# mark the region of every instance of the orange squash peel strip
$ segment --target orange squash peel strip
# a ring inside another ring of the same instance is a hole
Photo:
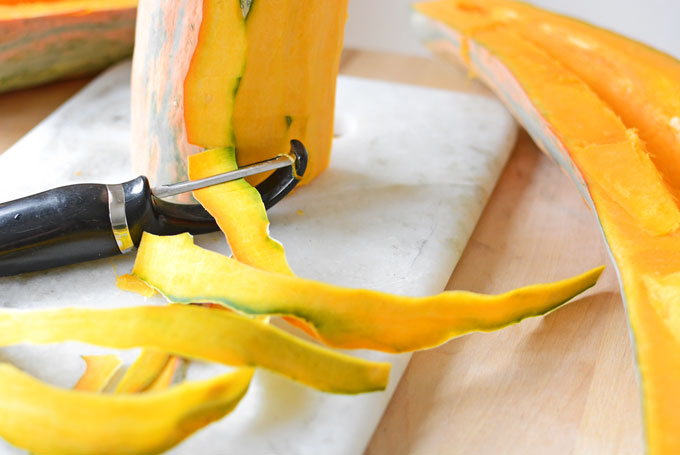
[[[144,391],[147,392],[162,390],[166,389],[172,385],[175,376],[183,361],[180,357],[175,356],[171,356],[166,364],[160,371],[157,377],[153,381]]]
[[[111,395],[61,389],[41,382],[8,364],[0,364],[0,398],[3,408],[0,418],[0,436],[12,444],[35,453],[62,455],[87,453],[93,455],[114,453],[120,455],[145,453],[150,454],[163,452],[199,429],[229,413],[246,393],[253,373],[253,369],[245,368],[205,381],[185,383],[166,391],[135,395]],[[68,409],[68,417],[63,416]]]
[[[138,347],[153,348],[183,357],[235,366],[263,367],[325,392],[353,394],[383,390],[387,385],[390,363],[373,362],[338,353],[298,338],[263,322],[228,311],[219,311],[197,306],[171,305],[158,307],[140,307],[104,310],[73,308],[33,311],[0,310],[0,347],[23,343],[44,344],[71,341],[77,341],[111,348],[126,349]]]
[[[499,329],[528,317],[537,316],[552,311],[595,284],[604,268],[598,268],[579,276],[551,284],[536,285],[495,296],[480,295],[468,292],[452,291],[429,297],[403,297],[368,290],[350,289],[255,269],[225,256],[196,246],[189,234],[161,237],[145,233],[133,269],[134,274],[155,288],[172,303],[218,303],[248,315],[276,315],[293,316],[311,324],[322,341],[331,347],[371,349],[388,352],[404,352],[430,348],[441,344],[454,337],[473,331],[489,331]]]

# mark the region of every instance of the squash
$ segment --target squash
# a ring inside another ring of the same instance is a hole
[[[128,369],[123,377],[117,385],[115,391],[117,393],[136,393],[144,391],[151,386],[164,370],[170,359],[170,354],[156,349],[148,348],[142,351],[135,361]]]
[[[538,285],[495,296],[487,296],[464,292],[445,292],[436,296],[416,298],[390,295],[374,291],[344,288],[286,275],[272,273],[253,268],[225,256],[201,248],[193,244],[193,238],[188,234],[160,237],[144,233],[132,273],[158,290],[172,303],[218,303],[240,312],[252,315],[275,315],[292,316],[312,325],[320,339],[329,346],[350,349],[370,349],[395,353],[431,348],[468,332],[497,330],[528,317],[537,316],[552,311],[595,284],[602,271],[598,268],[579,276],[552,284]]]
[[[142,0],[139,6],[132,83],[133,166],[157,184],[185,180],[187,157],[205,148],[237,147],[239,164],[257,162],[289,151],[291,139],[300,139],[310,152],[309,165],[302,182],[306,183],[328,167],[332,139],[335,87],[346,16],[347,0],[299,3],[293,0],[274,0],[247,2],[236,0]],[[255,184],[267,176],[261,175],[248,179]]]
[[[266,323],[227,311],[222,311],[196,306],[173,305],[161,307],[138,307],[107,310],[98,310],[74,308],[28,311],[0,310],[0,347],[24,343],[40,344],[76,341],[119,349],[139,347],[153,348],[184,357],[236,366],[256,366],[265,368],[326,392],[352,394],[383,390],[387,384],[390,368],[390,363],[373,362],[334,352],[314,344],[302,340]]]
[[[678,62],[667,56],[609,32],[515,2],[500,0],[467,0],[463,2],[440,1],[417,4],[421,20],[429,24],[426,41],[433,51],[462,60],[491,87],[514,113],[540,147],[554,158],[571,176],[599,219],[606,241],[617,265],[634,341],[642,395],[646,444],[650,454],[680,453],[680,309],[680,239],[677,232],[678,213],[676,200],[677,182],[675,171],[680,136],[671,132],[677,112]],[[621,90],[625,91],[625,100],[615,100]]]
[[[36,453],[55,455],[72,454],[121,454],[159,453],[173,446],[194,432],[229,413],[246,393],[254,370],[247,368],[199,382],[188,382],[168,390],[150,394],[128,395],[106,395],[83,391],[63,390],[41,382],[3,362],[0,366],[0,398],[3,408],[0,418],[0,436],[14,445]]]
[[[92,74],[132,54],[137,0],[7,0],[0,3],[0,93],[41,84],[60,79]]]

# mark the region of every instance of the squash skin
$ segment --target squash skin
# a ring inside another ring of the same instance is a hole
[[[101,392],[108,384],[120,367],[122,363],[120,359],[117,355],[92,355],[88,356],[81,356],[86,364],[86,370],[72,390],[78,390],[96,392]]]
[[[611,182],[601,178],[604,166],[617,167],[619,163],[604,160],[588,164],[580,160],[579,150],[561,137],[565,132],[549,117],[542,113],[551,100],[539,96],[533,80],[525,76],[531,63],[524,52],[504,53],[497,42],[522,41],[522,46],[536,48],[546,58],[541,62],[560,66],[564,78],[578,77],[569,71],[573,56],[562,63],[563,52],[556,52],[554,43],[539,45],[538,40],[524,39],[524,28],[509,27],[497,17],[508,15],[496,12],[493,19],[456,7],[464,3],[440,1],[418,4],[416,10],[428,17],[430,34],[426,39],[430,48],[437,52],[461,60],[485,81],[513,111],[540,147],[557,161],[569,173],[586,200],[594,209],[619,272],[623,296],[632,331],[642,394],[645,436],[648,454],[680,453],[680,352],[677,310],[680,293],[680,283],[677,278],[680,267],[680,242],[674,228],[664,233],[665,228],[655,232],[645,228],[641,220],[616,198],[615,192],[627,190],[626,179],[619,179],[624,184],[615,190]],[[630,74],[635,71],[653,71],[644,65],[654,65],[654,71],[663,71],[666,77],[677,79],[677,62],[669,57],[614,34],[572,21],[575,33],[587,33],[588,39],[596,39],[619,52],[639,52],[627,62],[619,61],[617,66]],[[640,88],[652,86],[654,81],[648,81],[634,87],[636,102],[654,105],[657,101]],[[502,4],[505,9],[515,8],[519,3],[499,0],[487,1],[465,1],[466,6],[477,5],[482,8]],[[664,153],[650,142],[647,146],[649,155],[656,157],[655,164],[667,180],[670,173],[657,158]],[[541,21],[557,21],[566,27],[562,17],[541,11]],[[660,213],[659,223],[673,226],[672,215]],[[659,194],[657,200],[674,200],[672,190],[666,186],[666,194]],[[633,175],[641,169],[631,161],[624,175]],[[650,191],[649,183],[643,183],[630,190]],[[605,98],[610,97],[600,85],[592,89]],[[643,129],[636,119],[622,114],[625,120]],[[646,121],[653,125],[660,118],[652,114]],[[587,118],[598,115],[584,109],[582,116]],[[607,52],[601,60],[606,61],[615,54]],[[496,33],[497,43],[487,38]],[[564,117],[561,124],[567,124],[570,119]]]
[[[133,164],[136,172],[147,175],[154,184],[181,181],[187,178],[186,163],[188,157],[207,147],[230,147],[236,143],[239,164],[250,163],[288,152],[290,139],[299,139],[306,145],[310,155],[309,166],[302,183],[306,183],[324,170],[329,161],[332,137],[335,87],[346,16],[347,0],[328,2],[308,2],[303,9],[294,0],[270,0],[253,3],[246,21],[246,54],[243,74],[229,73],[228,87],[239,84],[232,115],[228,104],[218,116],[197,107],[185,110],[188,93],[195,93],[197,84],[204,79],[200,73],[212,71],[209,64],[195,66],[190,75],[190,66],[195,54],[213,55],[211,50],[221,45],[208,39],[199,40],[199,29],[210,21],[203,21],[204,2],[200,0],[140,0],[137,24],[138,35],[135,45],[132,85]],[[206,118],[213,120],[221,119],[222,127],[207,127]],[[187,137],[187,125],[193,125],[194,141]],[[224,86],[218,83],[211,90],[225,94]],[[212,128],[222,131],[216,141],[212,135]],[[248,180],[254,184],[267,176],[263,175]],[[226,132],[232,129],[229,119],[233,119],[234,138]],[[241,57],[236,55],[229,65],[237,63]],[[239,4],[238,0],[228,0],[229,5]],[[292,46],[296,52],[290,52],[286,46]],[[215,0],[204,0],[208,5]]]
[[[117,385],[115,391],[117,393],[137,393],[146,390],[157,378],[165,368],[170,359],[170,354],[155,349],[145,348],[140,354],[132,365],[128,369],[123,377]]]
[[[186,383],[168,390],[150,394],[128,395],[108,395],[79,391],[63,390],[41,382],[7,364],[0,364],[0,396],[4,412],[0,413],[0,435],[9,442],[32,452],[52,455],[101,454],[155,454],[165,451],[199,429],[229,413],[246,393],[253,373],[252,369],[246,368],[205,381]],[[64,411],[68,409],[68,418],[64,418]]]
[[[488,296],[459,291],[450,291],[431,297],[404,297],[366,290],[344,288],[285,275],[270,273],[247,266],[235,260],[194,245],[191,235],[159,237],[145,233],[140,245],[133,273],[163,294],[172,303],[217,303],[246,314],[292,316],[313,325],[320,340],[332,347],[350,349],[368,349],[397,353],[431,348],[468,332],[497,330],[527,318],[552,311],[595,284],[604,268],[598,268],[577,277],[554,283],[527,287],[496,296]]]
[[[136,0],[109,0],[100,2],[91,0],[8,3],[0,4],[0,89],[0,93],[42,84],[56,80],[92,74],[132,54],[135,22]]]

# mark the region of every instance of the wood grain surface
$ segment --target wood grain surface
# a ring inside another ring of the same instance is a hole
[[[498,332],[464,336],[437,349],[415,354],[368,448],[367,455],[430,454],[638,454],[643,453],[638,392],[628,329],[615,275],[595,220],[569,179],[523,133],[462,258],[452,276],[448,288],[497,293],[526,284],[563,278],[601,264],[609,265],[598,286],[574,302],[544,318],[531,320]],[[464,71],[445,63],[423,58],[350,50],[344,52],[340,67],[343,74],[491,95],[480,83],[470,79]],[[0,152],[5,150],[88,81],[83,79],[0,96]]]
[[[415,354],[367,450],[367,454],[639,454],[643,453],[639,399],[628,328],[616,276],[594,217],[567,176],[522,132],[509,162],[447,287],[487,293],[499,293],[523,285],[563,278],[602,264],[609,266],[597,286],[576,301],[542,319],[533,319],[495,333],[468,335],[452,341],[439,348]],[[478,83],[470,81],[465,71],[425,59],[354,52],[344,56],[342,73],[484,94],[489,92]]]

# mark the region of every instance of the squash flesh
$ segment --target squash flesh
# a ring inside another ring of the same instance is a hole
[[[183,0],[174,4],[141,0],[139,10],[132,83],[133,166],[135,170],[147,176],[153,184],[186,180],[186,159],[204,148],[237,147],[239,164],[255,162],[288,152],[291,138],[301,140],[309,150],[309,164],[302,183],[307,183],[326,168],[329,161],[333,131],[335,87],[342,45],[348,0],[300,3],[293,0],[271,0],[254,2],[245,21],[238,0]],[[225,61],[226,70],[216,74],[210,60]],[[227,23],[221,26],[215,5],[228,14]],[[256,184],[267,175],[260,175],[247,179]]]
[[[363,348],[391,352],[405,352],[437,346],[454,337],[473,331],[489,331],[499,329],[528,317],[544,314],[557,308],[596,283],[602,268],[561,282],[524,288],[500,296],[486,296],[463,292],[448,292],[435,296],[419,298],[396,296],[368,290],[348,289],[285,275],[270,273],[247,266],[232,259],[196,246],[188,234],[165,237],[158,237],[145,233],[132,272],[163,294],[169,301],[178,303],[207,302],[218,303],[247,314],[294,316],[313,325],[320,339],[330,346],[351,349]]]
[[[333,129],[335,89],[343,40],[348,0],[335,0],[331,2],[307,2],[303,6],[296,0],[253,1],[246,23],[248,50],[243,78],[236,96],[233,127],[235,132],[238,163],[243,165],[268,159],[289,151],[291,139],[297,139],[304,143],[309,152],[309,163],[301,183],[306,183],[323,171],[329,164]],[[261,175],[247,179],[254,184],[258,183],[267,176]]]
[[[567,74],[579,58],[583,67],[587,62],[593,67],[578,70],[585,80],[594,84],[592,90],[609,102],[614,94],[602,85],[612,81],[611,77],[603,77],[603,81],[594,83],[593,74],[620,52],[631,52],[628,60],[619,59],[609,75],[649,71],[652,66],[665,77],[677,79],[677,63],[671,58],[614,34],[544,12],[531,16],[534,21],[562,25],[565,37],[549,43],[528,36],[529,25],[509,26],[505,22],[519,21],[519,12],[536,9],[514,2],[498,0],[486,1],[473,0],[464,4],[478,7],[474,12],[458,7],[456,2],[438,2],[419,4],[416,9],[447,27],[440,39],[431,40],[430,47],[457,54],[456,42],[467,39],[470,55],[461,59],[483,78],[515,112],[540,146],[570,172],[573,165],[576,171],[571,175],[595,208],[607,242],[619,269],[623,293],[634,338],[638,370],[640,374],[647,450],[651,454],[680,453],[680,392],[680,323],[678,316],[680,297],[680,239],[675,228],[674,215],[658,209],[660,201],[674,201],[670,188],[638,177],[651,174],[646,156],[651,156],[666,179],[670,168],[662,162],[669,157],[651,139],[645,147],[628,128],[629,142],[638,149],[637,155],[622,155],[618,143],[593,145],[584,149],[562,139],[567,135],[564,125],[600,115],[597,111],[584,109],[577,118],[563,117],[558,123],[555,118],[543,114],[546,109],[552,109],[556,99],[545,95],[551,90],[559,90],[560,79],[539,81],[531,78],[532,65],[544,65],[558,57],[565,62],[559,64]],[[609,48],[599,57],[596,51],[575,56],[564,42],[570,35],[567,26]],[[643,133],[645,127],[641,119],[651,125],[659,124],[659,117],[642,108],[635,116],[619,111],[616,102],[610,104],[628,126],[628,120]],[[645,90],[658,82],[657,75],[633,87],[633,106],[654,105],[659,101]],[[544,60],[527,63],[529,49],[547,48]],[[623,204],[621,194],[636,195],[638,214]],[[655,231],[639,221],[644,216],[663,227]],[[499,77],[496,65],[502,65],[509,77]],[[488,5],[494,6],[490,15],[480,18]],[[591,154],[592,147],[605,148],[603,154]],[[513,47],[514,52],[504,52],[501,44]],[[653,208],[657,215],[640,213]],[[481,32],[479,27],[485,20],[488,27]],[[488,39],[492,27],[496,40]],[[519,85],[524,91],[513,90],[513,84]],[[574,98],[574,104],[580,104],[583,98]],[[640,190],[650,192],[641,198]],[[661,110],[670,105],[661,103]]]

